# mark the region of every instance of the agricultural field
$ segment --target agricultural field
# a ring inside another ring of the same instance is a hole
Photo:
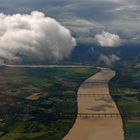
[[[115,101],[116,102],[121,114],[126,116],[128,117],[123,117],[125,134],[125,139],[128,140],[139,140],[140,138],[140,68],[130,67],[123,67],[119,69],[117,69],[117,74],[115,78],[114,77],[110,83],[110,89],[112,96]]]
[[[77,111],[77,91],[80,84],[86,79],[97,72],[99,70],[92,68],[16,68],[0,67],[0,140],[61,140],[63,137],[69,130],[72,126],[75,120]],[[74,114],[76,115],[70,118],[63,117],[59,117],[66,114]]]

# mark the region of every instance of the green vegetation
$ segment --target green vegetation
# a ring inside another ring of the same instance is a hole
[[[125,136],[126,140],[139,140],[140,138],[140,68],[136,68],[132,67],[128,66],[130,67],[122,67],[119,69],[117,69],[117,74],[115,78],[110,82],[110,89],[112,96],[116,102],[121,114],[127,114],[127,118],[123,118],[124,124]],[[113,95],[115,94],[120,94],[118,95]]]
[[[73,116],[69,118],[63,117],[59,117],[67,114],[72,114],[76,115],[77,111],[77,102],[76,95],[79,85],[87,78],[99,70],[92,68],[11,68],[1,67],[0,70],[0,140],[61,140],[63,136],[67,133],[72,126],[76,118]]]

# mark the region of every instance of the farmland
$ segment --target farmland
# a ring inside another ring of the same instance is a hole
[[[77,111],[77,91],[80,84],[91,75],[95,74],[99,70],[92,68],[15,68],[1,67],[0,70],[0,139],[3,140],[48,140],[61,140],[63,136],[67,133],[72,126],[75,120],[76,116],[71,118],[61,118],[58,116],[66,114],[74,114],[76,115]]]
[[[126,113],[127,117],[123,118],[124,124],[125,136],[126,140],[139,140],[140,134],[139,135],[140,129],[140,68],[136,68],[132,66],[128,66],[130,67],[122,67],[118,69],[117,70],[117,74],[115,78],[110,82],[110,89],[112,96],[114,99],[122,115]]]

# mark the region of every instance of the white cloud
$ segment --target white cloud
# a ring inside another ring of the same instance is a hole
[[[34,11],[29,15],[27,14],[22,15],[20,14],[10,15],[6,15],[2,13],[0,13],[0,24],[1,22],[0,31],[0,58],[1,60],[14,61],[21,61],[25,59],[29,59],[31,61],[45,61],[49,60],[58,61],[68,57],[76,44],[75,40],[71,35],[70,31],[59,23],[56,20],[49,17],[45,17],[45,16],[42,12]]]
[[[99,60],[107,65],[110,65],[115,62],[120,60],[120,58],[114,54],[108,56],[103,54],[101,54],[99,58]]]
[[[100,46],[105,47],[116,47],[120,46],[121,42],[121,40],[119,36],[115,34],[112,34],[108,32],[103,31],[102,34],[98,34],[95,36],[95,40],[99,43]]]

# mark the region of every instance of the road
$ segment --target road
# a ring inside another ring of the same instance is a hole
[[[114,114],[118,114],[116,118],[116,116],[110,117],[112,116],[105,116],[107,117],[98,115],[94,117],[79,117],[79,115],[78,115],[76,120],[72,128],[69,132],[63,139],[64,140],[124,140],[124,136],[123,125],[121,117],[117,108],[109,93],[109,89],[108,84],[109,80],[113,78],[115,76],[115,72],[110,69],[106,68],[101,68],[101,71],[87,79],[80,87],[77,94],[78,94],[77,103],[78,101],[78,114],[108,114],[110,113]],[[95,94],[97,95],[95,96],[89,96],[89,94]],[[83,95],[85,96],[81,96],[81,94]],[[100,95],[103,94],[103,96]],[[87,94],[88,96],[85,95]]]

